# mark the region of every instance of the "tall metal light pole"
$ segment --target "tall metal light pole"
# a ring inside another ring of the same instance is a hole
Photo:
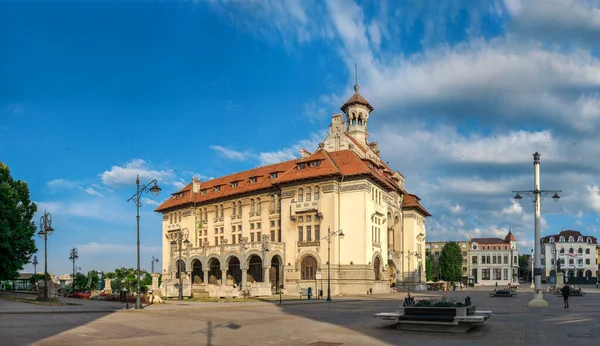
[[[151,272],[153,275],[154,271],[154,265],[155,261],[157,264],[159,261],[159,259],[154,257],[153,255],[152,257],[151,263],[151,267],[152,271]]]
[[[140,227],[139,220],[140,222],[139,208],[142,206],[141,201],[141,197],[142,193],[146,192],[151,192],[152,195],[156,197],[162,189],[158,187],[156,178],[144,186],[140,186],[139,175],[137,175],[136,182],[136,186],[137,192],[126,201],[134,201],[136,205],[137,235],[137,290],[136,288],[137,293],[135,309],[142,309],[141,297],[140,278],[141,273],[140,264]],[[152,187],[148,186],[152,185]]]
[[[45,211],[43,215],[40,220],[40,231],[38,232],[38,236],[44,239],[44,259],[45,263],[44,276],[44,280],[45,284],[44,289],[44,301],[48,301],[48,282],[47,259],[47,237],[52,234],[54,230],[51,226],[52,222],[52,217],[50,213]]]
[[[521,194],[533,195],[534,211],[534,228],[535,266],[533,274],[535,278],[534,281],[534,286],[533,299],[528,304],[529,307],[548,307],[548,302],[544,300],[541,285],[541,249],[540,242],[541,236],[540,232],[541,214],[541,196],[551,193],[555,193],[552,197],[556,203],[560,198],[557,192],[563,192],[559,190],[540,190],[540,170],[539,172],[541,154],[537,152],[533,154],[534,160],[534,190],[516,191],[512,191],[516,194],[514,198],[518,203],[522,197]]]
[[[177,261],[177,265],[179,280],[179,293],[178,300],[183,300],[183,289],[182,268],[181,262],[183,245],[188,246],[192,243],[188,240],[189,234],[189,230],[186,228],[181,228],[178,232],[174,233],[175,237],[171,242],[171,245],[178,247],[179,255],[179,260]]]
[[[32,261],[32,263],[34,266],[34,274],[37,274],[37,266],[38,262],[37,255],[35,255]]]
[[[553,248],[551,249],[552,259],[550,259],[554,261],[554,265],[556,268],[556,249],[555,244],[553,244]],[[556,285],[557,284],[556,280],[557,276],[557,271],[555,271],[554,282],[552,284]]]
[[[330,251],[331,241],[333,237],[337,235],[341,239],[343,239],[344,235],[343,230],[341,229],[337,231],[333,232],[332,233],[329,226],[328,229],[328,235],[322,238],[322,240],[326,240],[328,243],[328,251],[327,272],[327,276],[328,274],[327,281],[327,301],[331,301],[330,286]],[[340,265],[338,262],[338,266]]]
[[[72,290],[75,291],[75,262],[77,258],[78,260],[78,251],[74,246],[70,251],[70,255],[69,259],[73,262],[73,266],[72,285]]]

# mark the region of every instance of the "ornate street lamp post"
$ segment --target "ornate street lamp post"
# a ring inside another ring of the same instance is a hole
[[[77,258],[78,260],[78,251],[74,246],[70,251],[70,255],[69,259],[73,262],[73,267],[72,284],[72,288],[71,286],[73,293],[75,290],[75,262]]]
[[[43,215],[40,220],[40,231],[38,232],[38,236],[44,239],[44,258],[45,264],[44,262],[45,267],[44,272],[44,280],[45,284],[44,289],[44,301],[48,301],[48,282],[47,259],[47,238],[52,234],[54,230],[51,226],[52,222],[52,217],[50,213],[45,211]]]
[[[134,201],[136,205],[137,235],[137,295],[136,300],[135,309],[142,309],[141,297],[140,278],[141,273],[140,264],[140,222],[139,208],[142,206],[141,201],[141,197],[142,193],[146,192],[150,192],[155,197],[159,195],[161,188],[158,187],[156,178],[144,186],[140,186],[139,175],[137,175],[136,182],[136,186],[137,192],[126,201]],[[152,185],[152,187],[148,186]]]
[[[541,287],[541,249],[540,242],[541,236],[540,232],[541,208],[541,196],[551,193],[555,193],[552,197],[556,203],[560,198],[557,192],[563,192],[559,190],[540,190],[540,160],[541,154],[537,152],[533,153],[534,161],[534,190],[516,191],[512,191],[516,194],[514,198],[517,203],[522,199],[521,193],[533,196],[534,210],[534,243],[535,251],[534,255],[535,263],[535,267],[533,272],[534,282],[534,287],[533,298],[528,304],[529,307],[548,307],[548,302],[544,300]]]
[[[179,259],[177,262],[177,267],[179,279],[179,294],[178,299],[183,301],[183,280],[182,276],[183,272],[182,267],[182,252],[183,246],[190,246],[191,242],[188,240],[189,234],[189,230],[186,228],[182,228],[174,234],[175,236],[171,243],[172,246],[177,246],[179,253]]]
[[[322,240],[326,240],[328,243],[328,251],[327,272],[327,276],[328,274],[327,281],[327,301],[331,301],[330,288],[330,250],[331,242],[332,238],[336,236],[336,235],[339,236],[339,239],[343,239],[344,235],[343,230],[341,229],[337,231],[333,232],[332,233],[329,226],[328,229],[328,235],[322,238]]]
[[[154,257],[155,256],[152,256],[151,265],[151,272],[153,275],[154,271],[154,263],[158,263],[159,261],[159,259]]]

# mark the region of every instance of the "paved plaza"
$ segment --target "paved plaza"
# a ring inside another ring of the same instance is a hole
[[[486,325],[467,334],[425,333],[400,331],[388,322],[373,318],[375,312],[394,311],[406,295],[402,293],[374,296],[346,297],[334,297],[334,302],[317,301],[285,302],[281,305],[275,302],[219,303],[182,302],[170,301],[166,304],[149,306],[142,310],[124,310],[121,303],[72,300],[85,305],[79,306],[46,307],[0,300],[0,338],[2,345],[104,345],[108,344],[129,345],[364,345],[487,345],[591,345],[600,343],[600,291],[594,287],[584,288],[587,297],[572,297],[569,309],[563,309],[562,298],[551,294],[544,294],[550,305],[548,309],[531,309],[525,305],[531,297],[531,289],[523,285],[515,298],[489,298],[490,287],[454,292],[431,292],[427,295],[446,296],[462,300],[468,294],[479,310],[493,310],[493,315]]]

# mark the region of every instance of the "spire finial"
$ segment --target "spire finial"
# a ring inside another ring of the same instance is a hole
[[[354,91],[357,92],[359,91],[358,78],[357,67],[357,63],[355,63],[355,80]]]

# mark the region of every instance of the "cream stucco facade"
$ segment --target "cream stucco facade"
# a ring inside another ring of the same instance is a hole
[[[391,170],[381,158],[377,143],[369,143],[367,125],[372,107],[359,93],[356,85],[355,93],[342,108],[343,114],[333,115],[327,136],[313,154],[302,149],[301,158],[230,175],[205,182],[194,181],[174,194],[155,211],[163,213],[162,262],[164,294],[175,297],[178,285],[178,260],[181,255],[184,295],[205,292],[212,296],[235,296],[244,292],[256,296],[273,294],[282,284],[286,293],[296,294],[304,288],[312,287],[315,297],[320,289],[327,295],[327,277],[331,279],[331,295],[341,295],[390,292],[391,286],[416,288],[425,282],[424,262],[427,212],[416,195],[409,194],[404,188],[404,176]],[[182,245],[187,238],[189,245]]]

